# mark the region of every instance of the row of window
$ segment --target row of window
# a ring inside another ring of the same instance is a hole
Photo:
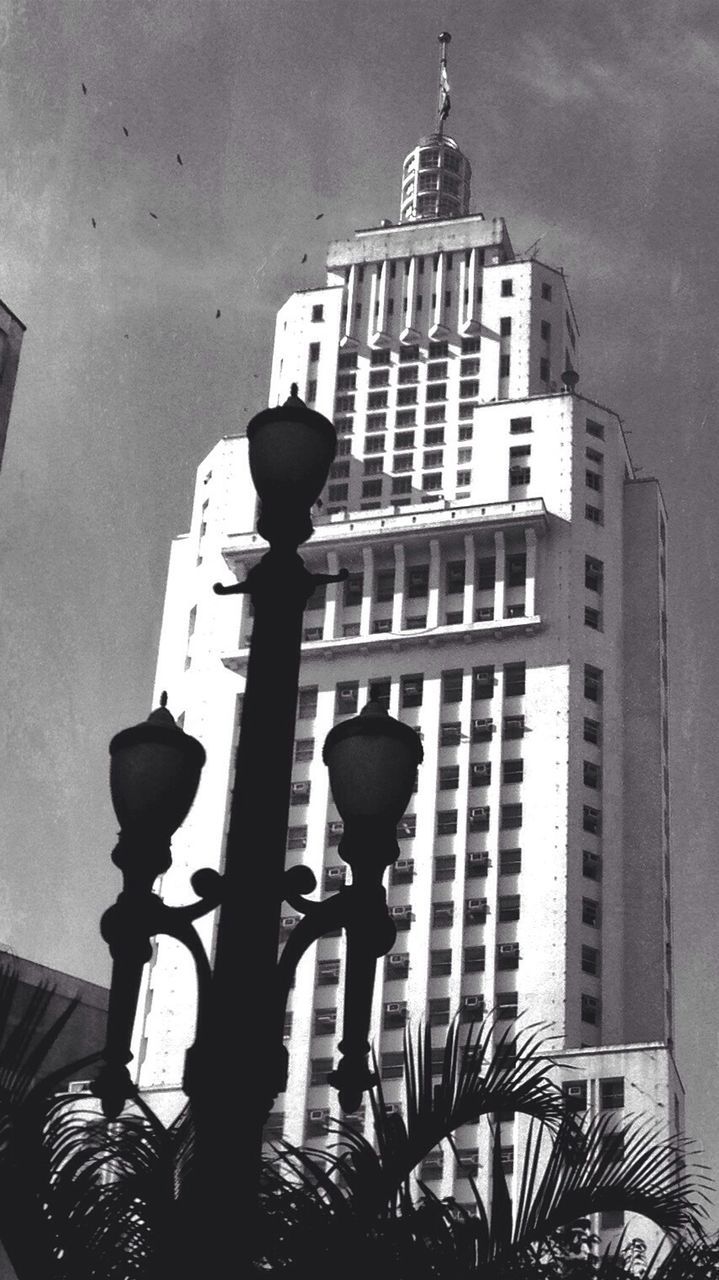
[[[403,581],[398,586],[395,568],[380,569],[375,573],[372,596],[375,603],[392,603],[398,590],[404,592],[406,599],[420,599],[429,595],[430,579],[430,565],[426,564],[407,567]],[[509,551],[504,558],[504,582],[507,587],[522,587],[526,584],[527,559],[525,551]],[[447,561],[444,568],[444,589],[446,595],[463,594],[466,584],[466,560]],[[479,556],[475,564],[474,585],[477,590],[495,590],[497,571],[496,556]],[[345,608],[359,607],[363,601],[365,581],[363,572],[350,573],[343,586],[342,601]],[[306,604],[309,612],[326,607],[327,584],[319,584]]]
[[[403,630],[422,630],[427,628],[428,623],[427,614],[406,614],[401,625]],[[526,617],[526,603],[522,601],[515,601],[505,605],[503,615],[506,619]],[[474,622],[490,622],[496,619],[494,606],[478,606],[474,611]],[[392,619],[388,617],[373,620],[370,629],[372,634],[388,634],[392,632]],[[463,609],[445,611],[443,625],[450,626],[463,625],[465,620]],[[307,642],[320,641],[325,638],[322,626],[310,626],[303,629],[303,640]],[[342,623],[341,634],[342,638],[352,638],[361,636],[360,622]]]
[[[403,709],[418,708],[423,703],[424,673],[417,673],[400,677],[400,704]],[[464,670],[454,669],[441,673],[441,699],[444,704],[460,703],[463,699],[464,685]],[[472,669],[472,699],[481,700],[492,698],[496,682],[494,665],[488,665]],[[359,681],[349,681],[336,684],[335,711],[338,715],[355,714],[358,706]],[[524,696],[526,685],[526,663],[506,663],[503,668],[505,697]],[[298,694],[297,719],[315,718],[317,712],[318,686],[307,686],[300,689]]]
[[[387,1000],[383,1004],[382,1030],[402,1030],[408,1021],[409,1008],[406,1000]],[[516,990],[495,993],[494,1014],[497,1021],[513,1021],[519,1016],[519,994]],[[315,1036],[334,1035],[337,1029],[337,1007],[327,1006],[314,1009],[313,1032]],[[459,1010],[460,1021],[470,1022],[485,1017],[486,1004],[484,994],[468,994],[461,998]],[[430,1027],[449,1025],[451,1013],[449,996],[429,998],[427,1009],[427,1022]],[[581,997],[581,1020],[590,1025],[598,1025],[600,1018],[600,1003],[597,997],[582,992]],[[505,970],[518,967],[518,943],[498,944],[497,953],[497,970]],[[396,972],[406,957],[400,954],[388,957],[385,974],[390,980],[404,975]],[[476,952],[484,952],[484,948],[471,948]]]

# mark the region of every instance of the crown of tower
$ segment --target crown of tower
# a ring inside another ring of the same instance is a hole
[[[440,218],[464,217],[469,214],[471,174],[471,165],[454,139],[444,134],[444,123],[450,112],[450,89],[447,70],[447,47],[451,40],[451,33],[444,31],[439,34],[440,50],[439,89],[436,131],[426,137],[404,158],[400,211],[400,223]]]

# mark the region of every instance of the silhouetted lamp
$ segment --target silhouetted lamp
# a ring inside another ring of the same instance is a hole
[[[297,384],[293,382],[290,396],[282,406],[263,411],[253,417],[247,427],[250,472],[261,504],[258,532],[272,544],[289,544],[295,547],[309,538],[313,532],[309,512],[324,487],[337,445],[335,428],[328,419],[308,407],[297,395]]]

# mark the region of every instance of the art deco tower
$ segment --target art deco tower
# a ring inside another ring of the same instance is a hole
[[[293,294],[278,313],[268,403],[284,401],[294,380],[307,402],[335,421],[340,447],[305,556],[310,569],[351,571],[348,582],[317,591],[307,610],[287,860],[310,864],[326,893],[341,885],[345,869],[336,852],[341,826],[329,796],[321,745],[333,723],[360,710],[370,693],[422,734],[425,755],[416,794],[400,830],[403,854],[390,874],[389,902],[399,932],[375,993],[374,1031],[386,1095],[402,1106],[401,1045],[406,1019],[428,1018],[433,1027],[497,1007],[500,1031],[522,1011],[555,1029],[559,1076],[580,1105],[614,1111],[619,1128],[626,1108],[645,1110],[681,1128],[683,1095],[672,1057],[665,563],[667,524],[658,484],[636,479],[620,420],[594,389],[579,390],[578,326],[562,269],[514,252],[504,220],[469,212],[470,164],[444,127],[442,109],[438,129],[410,152],[402,168],[400,217],[329,245],[326,283]],[[241,705],[251,620],[241,596],[217,599],[211,585],[230,570],[241,579],[265,548],[254,529],[254,497],[242,433],[220,441],[199,469],[190,532],[173,545],[156,683],[207,749],[208,763],[195,807],[175,843],[175,866],[163,886],[171,900],[184,899],[191,870],[222,863],[228,782]],[[342,941],[327,937],[300,965],[287,1026],[292,1070],[271,1128],[294,1142],[317,1138],[337,1101],[325,1078],[333,1062],[343,983]],[[194,990],[189,961],[164,940],[151,971],[137,1044],[140,1083],[159,1103],[174,1100],[192,1027]],[[432,1157],[424,1171],[440,1192],[468,1201],[466,1172],[488,1164],[474,1127],[458,1134],[462,1165]],[[505,1121],[505,1167],[512,1169],[515,1126]],[[252,1053],[252,1026],[245,1027],[246,1053]]]

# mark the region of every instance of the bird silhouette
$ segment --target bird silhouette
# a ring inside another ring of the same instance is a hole
[[[96,228],[97,224],[95,218],[93,217],[92,216],[91,221],[93,228]]]
[[[129,338],[129,334],[126,333],[123,335],[125,339],[127,339]]]
[[[318,213],[320,214],[316,215],[315,220],[320,220],[324,215],[324,213]]]
[[[180,154],[178,152],[177,155],[177,160],[178,164],[182,166],[183,162]]]
[[[150,216],[155,220],[159,220],[157,215],[153,212],[152,211],[148,211]]]
[[[124,135],[129,138],[129,133],[128,129],[124,126],[122,126]]]
[[[219,309],[217,309],[216,314],[216,319],[220,318],[221,314],[221,310]]]
[[[302,264],[304,264],[307,260],[308,255],[305,253],[302,258],[301,261]]]
[[[87,95],[87,88],[84,82],[81,82],[81,84],[83,95]]]

